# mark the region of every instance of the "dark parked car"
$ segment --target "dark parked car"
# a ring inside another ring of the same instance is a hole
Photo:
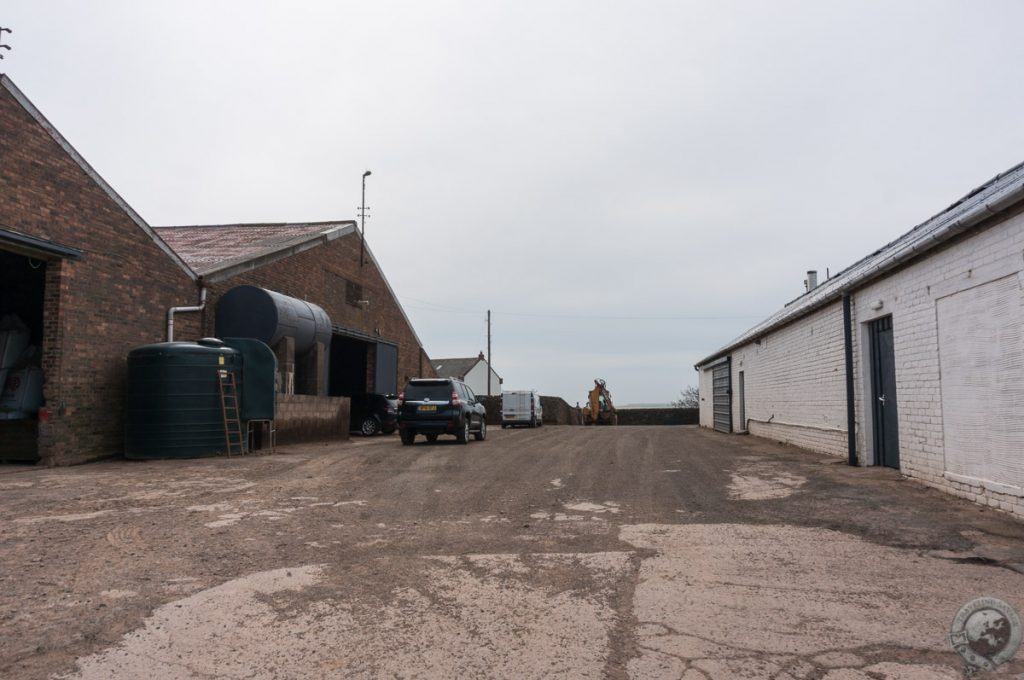
[[[411,445],[418,434],[423,434],[429,442],[433,442],[442,434],[452,434],[462,444],[468,443],[471,432],[477,441],[486,439],[486,410],[466,384],[458,380],[448,379],[413,379],[408,382],[398,401],[398,426],[403,445]]]
[[[397,429],[397,399],[392,395],[368,394],[359,394],[351,397],[350,430],[361,432],[364,436],[372,436],[379,433],[390,434]]]

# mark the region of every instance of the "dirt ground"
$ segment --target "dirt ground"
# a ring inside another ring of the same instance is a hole
[[[997,596],[1024,613],[1024,524],[901,478],[889,469],[851,469],[839,461],[752,437],[726,436],[691,427],[548,428],[491,432],[487,442],[399,445],[396,436],[284,448],[275,456],[156,462],[113,461],[60,469],[0,466],[0,678],[334,678],[367,677],[482,678],[754,678],[846,680],[960,677],[961,665],[947,638],[956,611],[975,596]],[[1024,652],[997,676],[1024,674]]]

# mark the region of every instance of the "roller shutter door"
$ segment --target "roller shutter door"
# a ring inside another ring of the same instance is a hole
[[[712,389],[713,401],[714,430],[727,433],[732,432],[731,389],[731,360],[727,360],[713,368],[713,385]]]

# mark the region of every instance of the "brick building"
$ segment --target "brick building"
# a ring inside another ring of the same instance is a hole
[[[337,398],[368,392],[396,394],[408,378],[435,376],[426,352],[369,247],[362,247],[353,221],[319,223],[223,225],[156,228],[157,233],[198,273],[200,286],[207,290],[207,305],[201,314],[203,334],[213,336],[226,334],[216,324],[223,296],[240,286],[254,286],[318,305],[330,318],[330,343],[297,355],[286,347],[276,347],[282,374],[279,407],[304,423],[290,424],[288,418],[280,419],[279,430],[285,440],[337,435],[336,428],[323,420],[323,414],[335,412],[347,428],[347,404]]]
[[[197,276],[87,163],[5,75],[0,78],[0,317],[15,314],[29,329],[32,346],[39,348],[38,359],[29,359],[42,367],[44,409],[41,419],[0,420],[0,459],[38,459],[47,464],[71,464],[122,451],[125,354],[134,346],[162,340],[167,308],[195,303]],[[182,335],[194,338],[198,331],[198,319],[182,319]]]
[[[908,233],[817,286],[813,272],[808,273],[807,292],[729,344],[699,362],[700,424],[727,432],[747,432],[849,459],[852,465],[886,465],[928,485],[1024,517],[1024,359],[1024,309],[1021,290],[1024,265],[1024,163],[996,177]]]
[[[37,460],[46,465],[71,464],[122,453],[126,355],[133,347],[165,340],[169,308],[198,305],[202,289],[208,294],[205,311],[175,315],[175,340],[193,340],[215,332],[214,313],[221,294],[236,286],[249,283],[314,302],[330,313],[335,333],[352,352],[362,352],[365,376],[376,376],[378,350],[394,359],[395,378],[433,374],[421,344],[368,248],[363,265],[359,263],[359,240],[351,222],[245,227],[195,227],[172,230],[175,246],[193,260],[190,265],[103,180],[5,75],[0,77],[0,277],[0,320],[16,317],[31,339],[17,366],[42,371],[42,406],[32,418],[0,419],[0,460]],[[332,421],[332,432],[344,435],[348,402],[339,391],[282,396],[279,412],[284,434],[297,437],[323,434],[323,422]],[[188,245],[204,242],[205,252],[198,254]]]

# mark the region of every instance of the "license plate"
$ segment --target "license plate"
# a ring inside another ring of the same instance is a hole
[[[421,405],[417,408],[419,412],[437,412],[437,405]]]

